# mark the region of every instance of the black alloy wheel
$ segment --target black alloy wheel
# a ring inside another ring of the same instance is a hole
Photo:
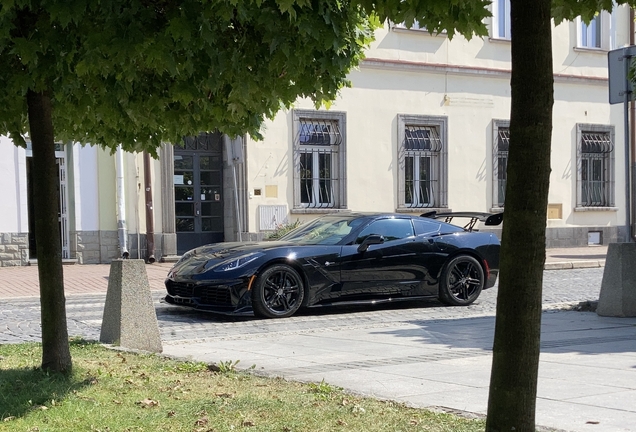
[[[446,265],[442,273],[439,291],[439,300],[446,304],[454,306],[466,306],[472,304],[479,296],[483,288],[485,280],[483,269],[478,261],[474,257],[467,255],[459,255],[450,260]]]
[[[282,318],[292,316],[300,307],[304,297],[304,286],[302,278],[295,269],[287,265],[279,264],[267,268],[260,274],[254,284],[252,296],[252,302],[255,315],[259,317],[268,318]]]

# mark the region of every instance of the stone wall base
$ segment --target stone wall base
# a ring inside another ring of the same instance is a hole
[[[107,264],[112,262],[113,260],[121,258],[118,233],[115,229],[114,231],[91,231],[71,232],[71,257],[76,258],[79,264]],[[146,234],[129,234],[127,246],[130,258],[147,260],[147,247]],[[155,260],[159,261],[163,255],[162,246],[162,233],[154,233],[155,253]]]
[[[0,267],[19,266],[28,265],[29,259],[28,233],[0,233]]]

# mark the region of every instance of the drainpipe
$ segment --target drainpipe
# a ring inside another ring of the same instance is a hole
[[[124,173],[123,148],[119,145],[116,151],[116,163],[117,197],[118,213],[117,211],[118,221],[118,233],[120,249],[122,258],[127,259],[129,256],[129,252],[127,246],[127,236],[126,221],[125,200]]]
[[[150,156],[148,152],[143,152],[144,176],[145,197],[146,209],[146,233],[147,255],[147,259],[148,263],[155,263],[154,229],[153,207],[152,196],[152,190],[150,166],[151,166]]]
[[[626,186],[630,192],[628,193],[631,200],[626,205],[631,207],[631,220],[628,227],[628,239],[632,241],[636,241],[636,229],[634,216],[636,211],[636,201],[634,197],[636,173],[636,156],[635,152],[636,134],[636,128],[633,126],[636,125],[636,109],[633,99],[630,103],[630,123],[632,126],[630,134],[630,141],[629,145],[631,157],[629,166],[631,166],[631,179]],[[633,8],[629,7],[629,46],[634,45],[635,41],[635,13]],[[630,157],[630,155],[626,155],[625,158]]]

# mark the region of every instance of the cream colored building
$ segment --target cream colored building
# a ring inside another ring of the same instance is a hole
[[[489,20],[490,38],[469,40],[391,25],[379,30],[360,67],[349,75],[353,87],[344,89],[329,109],[315,110],[310,100],[299,100],[291,111],[283,111],[264,126],[262,142],[247,138],[232,140],[214,133],[187,139],[181,146],[164,145],[158,158],[145,167],[142,155],[124,154],[118,168],[117,157],[96,148],[68,144],[59,146],[60,186],[60,224],[65,258],[82,263],[110,262],[124,251],[134,258],[172,259],[192,247],[211,242],[260,239],[281,224],[312,219],[325,213],[340,211],[424,212],[433,210],[494,212],[503,210],[510,104],[510,53],[508,0],[493,1],[493,18]],[[629,9],[621,6],[612,13],[601,13],[593,23],[567,22],[553,28],[555,99],[547,235],[548,248],[624,241],[627,237],[624,159],[623,106],[608,104],[607,51],[630,44]],[[30,150],[16,148],[8,138],[0,137],[0,176],[8,187],[0,189],[0,199],[10,204],[0,216],[0,265],[24,265],[34,258],[29,198],[32,185],[29,180]],[[149,228],[154,227],[154,254],[147,249]]]

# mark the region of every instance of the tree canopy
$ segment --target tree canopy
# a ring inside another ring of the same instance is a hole
[[[4,66],[0,71],[0,133],[7,133],[20,144],[27,129],[27,90],[50,92],[53,110],[53,124],[56,138],[113,147],[121,143],[126,151],[152,150],[163,141],[175,142],[183,136],[202,131],[216,130],[233,135],[248,132],[257,136],[263,119],[274,116],[281,108],[288,107],[299,97],[309,97],[318,104],[333,100],[342,86],[347,84],[347,73],[358,64],[378,22],[359,8],[334,0],[319,0],[295,2],[258,1],[138,0],[129,1],[87,0],[33,1],[4,1],[0,7],[0,60]]]

